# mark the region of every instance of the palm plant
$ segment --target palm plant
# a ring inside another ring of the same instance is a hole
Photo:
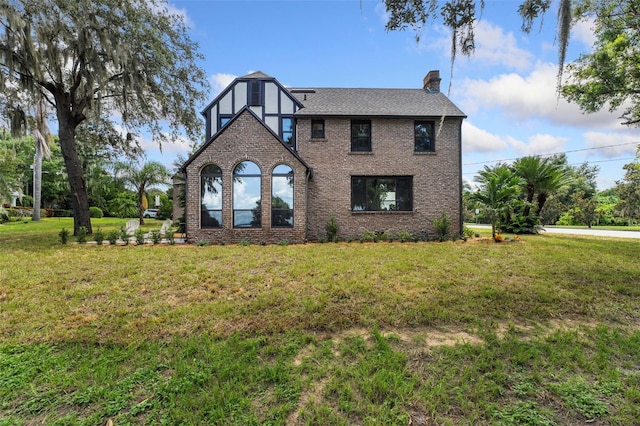
[[[527,156],[519,159],[514,162],[513,167],[516,175],[522,179],[522,184],[526,192],[526,204],[524,208],[524,218],[530,217],[531,208],[534,204],[534,198],[537,202],[535,214],[539,215],[548,197],[560,187],[566,180],[566,173],[560,165],[555,163],[549,158],[543,158],[536,156]]]
[[[115,176],[136,191],[137,195],[139,217],[140,225],[144,224],[143,214],[144,210],[143,200],[145,197],[145,191],[154,185],[167,184],[169,179],[169,173],[166,167],[158,162],[150,162],[141,166],[133,162],[129,163],[120,162],[115,165]]]
[[[492,238],[495,238],[496,232],[496,226],[499,222],[502,214],[509,208],[509,203],[515,198],[519,191],[519,187],[521,180],[508,166],[500,164],[492,168],[487,166],[473,179],[481,186],[470,196],[471,200],[476,201],[485,206],[492,226]]]

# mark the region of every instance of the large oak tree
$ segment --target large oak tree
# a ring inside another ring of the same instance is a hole
[[[58,121],[59,141],[66,167],[71,190],[75,233],[82,226],[91,232],[87,189],[76,141],[76,130],[92,116],[107,118],[120,125],[130,134],[141,131],[149,132],[158,143],[167,142],[178,137],[183,129],[194,139],[200,127],[195,105],[204,98],[205,73],[196,63],[201,59],[196,43],[189,38],[183,17],[170,11],[164,0],[0,0],[0,91],[25,91],[42,96],[52,106]],[[128,137],[123,142],[134,140]]]

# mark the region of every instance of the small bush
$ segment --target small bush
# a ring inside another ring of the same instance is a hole
[[[90,216],[92,218],[102,218],[104,215],[103,210],[98,207],[93,206],[89,208]]]
[[[79,227],[78,230],[76,237],[77,241],[79,244],[83,244],[86,243],[87,233],[87,228],[85,227]]]
[[[463,229],[462,233],[463,237],[470,238],[474,236],[474,231],[465,225],[463,225]]]
[[[66,245],[68,241],[69,233],[69,232],[66,228],[62,228],[58,235],[59,235],[60,240],[61,244]]]
[[[139,228],[137,228],[134,234],[136,241],[138,245],[143,245],[145,241],[145,234],[143,230]]]
[[[198,240],[195,245],[198,247],[204,247],[209,246],[209,241],[207,240]]]
[[[166,232],[166,238],[169,244],[171,245],[175,245],[175,235],[174,231],[169,230],[167,231]]]
[[[392,239],[390,234],[388,231],[384,231],[382,232],[378,231],[377,233],[376,231],[376,240],[379,241],[388,241],[391,239]]]
[[[117,241],[118,237],[119,234],[117,230],[111,230],[107,235],[107,239],[111,245],[115,245]]]
[[[412,237],[412,235],[410,232],[406,231],[399,231],[397,234],[397,239],[401,242],[407,242],[411,241]]]
[[[129,235],[128,235],[125,227],[123,226],[121,226],[119,230],[119,236],[120,240],[122,240],[125,245],[128,245],[129,241]]]
[[[338,230],[339,228],[334,215],[331,215],[327,223],[325,228],[326,230],[326,237],[327,241],[336,241],[337,239]]]
[[[451,224],[450,220],[444,211],[439,218],[433,220],[433,226],[437,237],[440,242],[448,240],[451,230]]]
[[[161,239],[160,232],[159,230],[152,230],[151,233],[151,240],[153,244],[159,244]]]
[[[362,236],[360,240],[362,242],[377,242],[377,235],[375,232],[367,231]]]
[[[104,240],[104,234],[100,227],[98,228],[94,234],[94,236],[95,240],[98,245],[102,245],[102,244]]]
[[[284,239],[282,241],[281,239],[278,243],[279,246],[285,246],[289,245],[289,244],[288,240]]]
[[[248,246],[252,244],[247,240],[243,240],[245,239],[241,240],[238,244],[240,246]]]

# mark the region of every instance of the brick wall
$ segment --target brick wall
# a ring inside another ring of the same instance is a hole
[[[338,236],[342,239],[360,237],[365,231],[388,231],[394,234],[400,231],[419,232],[424,231],[434,235],[432,222],[444,212],[450,217],[453,233],[460,233],[460,130],[462,119],[445,119],[441,128],[439,119],[435,123],[435,153],[414,153],[414,119],[371,119],[372,152],[368,153],[351,153],[350,148],[350,118],[327,118],[325,122],[325,140],[311,140],[310,119],[299,119],[297,126],[298,153],[313,169],[313,176],[309,183],[309,240],[316,240],[325,236],[325,226],[330,216],[334,215],[339,226]],[[390,176],[413,176],[413,212],[351,212],[351,179],[353,175]]]
[[[304,242],[306,223],[306,167],[270,132],[250,113],[245,111],[236,119],[228,124],[226,129],[187,166],[187,218],[186,225],[188,242],[195,243],[202,240],[215,244],[222,242],[233,243],[245,240],[255,243],[277,243],[284,240],[294,243]],[[241,161],[252,161],[260,167],[262,173],[261,186],[262,214],[262,228],[240,229],[233,229],[233,170]],[[278,164],[286,164],[294,170],[294,226],[290,228],[271,228],[271,172]],[[222,171],[222,227],[201,229],[200,224],[200,172],[207,164],[216,164]]]

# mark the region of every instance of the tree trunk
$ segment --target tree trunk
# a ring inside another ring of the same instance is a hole
[[[42,148],[39,141],[36,141],[34,160],[33,183],[33,202],[32,221],[40,221],[41,198],[42,186],[42,163],[43,155]]]
[[[144,195],[144,187],[140,187],[138,191],[138,203],[139,219],[140,225],[144,225],[144,215],[143,217],[144,212],[144,208],[142,200],[142,198]]]
[[[80,227],[85,227],[88,234],[92,234],[88,197],[85,179],[84,180],[82,165],[79,159],[75,142],[75,129],[77,125],[69,109],[57,102],[57,113],[59,129],[59,141],[65,164],[70,186],[72,207],[74,216],[74,234],[76,236]]]

